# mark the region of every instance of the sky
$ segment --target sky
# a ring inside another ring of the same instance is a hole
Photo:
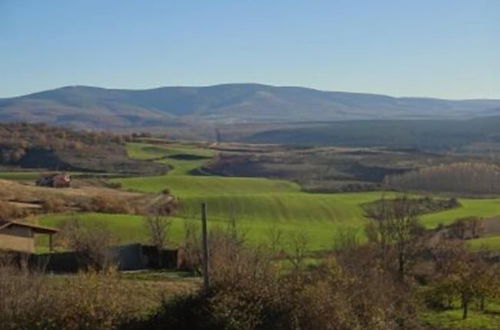
[[[10,97],[70,85],[86,85],[113,88],[143,89],[164,86],[193,86],[249,82],[286,86],[301,86],[329,90],[377,93],[398,96],[425,96],[457,99],[474,98],[500,98],[500,0],[220,0],[0,0],[0,97]]]

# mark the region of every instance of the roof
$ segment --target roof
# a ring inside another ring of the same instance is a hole
[[[0,220],[0,230],[13,226],[24,227],[31,228],[35,233],[50,234],[54,234],[58,232],[58,230],[54,228],[41,226],[36,225],[28,223],[16,221],[10,221]]]

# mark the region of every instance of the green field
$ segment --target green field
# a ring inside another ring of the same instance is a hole
[[[138,159],[152,159],[169,164],[173,168],[167,175],[147,177],[120,178],[111,180],[121,183],[124,189],[148,192],[157,192],[167,189],[180,199],[181,209],[172,220],[171,233],[171,241],[176,244],[182,241],[185,221],[199,222],[201,203],[206,202],[208,206],[208,218],[210,227],[223,227],[228,225],[230,219],[234,219],[250,242],[265,243],[272,229],[279,229],[288,240],[298,233],[302,234],[308,239],[310,251],[328,249],[333,246],[336,232],[339,228],[353,229],[363,239],[363,226],[366,221],[363,216],[362,204],[381,198],[381,192],[318,194],[302,192],[297,184],[286,181],[257,178],[206,176],[198,176],[190,174],[192,170],[200,167],[214,156],[213,151],[194,146],[173,144],[167,146],[136,143],[127,145],[130,157]],[[463,207],[427,215],[421,217],[422,223],[429,228],[453,222],[457,218],[474,215],[487,217],[500,215],[500,199],[459,199]],[[142,217],[127,215],[78,214],[77,217],[92,223],[101,224],[113,231],[124,242],[145,241],[147,237]],[[48,215],[41,218],[41,223],[48,225],[55,225],[70,215]],[[191,155],[205,158],[187,160],[171,158],[180,155]],[[498,243],[498,237],[488,237],[481,240]],[[284,246],[288,245],[285,239]]]
[[[500,250],[500,235],[490,235],[481,238],[475,239],[468,241],[468,245],[474,250]]]
[[[214,155],[213,151],[194,146],[175,144],[165,146],[136,143],[127,145],[130,157],[141,159],[156,159],[171,166],[172,170],[167,175],[146,177],[118,178],[111,181],[121,183],[124,189],[148,192],[157,192],[167,189],[180,199],[181,209],[172,220],[170,237],[173,244],[181,243],[186,220],[199,223],[201,203],[206,202],[208,206],[208,218],[210,227],[225,227],[233,218],[249,241],[255,243],[264,243],[269,239],[271,228],[283,232],[285,248],[292,236],[300,233],[308,239],[310,251],[328,249],[333,246],[336,232],[339,228],[348,228],[357,232],[361,241],[364,237],[363,226],[366,222],[361,205],[381,198],[381,192],[346,193],[332,194],[317,194],[302,192],[297,184],[287,181],[253,178],[209,176],[198,176],[189,173],[210,160]],[[40,223],[47,225],[55,225],[59,222],[70,217],[76,217],[108,228],[123,242],[145,241],[147,237],[143,218],[139,216],[96,214],[47,215],[40,218]],[[488,217],[500,215],[500,199],[460,199],[461,208],[421,216],[422,223],[429,229],[441,224],[448,224],[459,218],[474,215]],[[472,246],[478,247],[484,243],[499,245],[500,237],[494,236],[471,241]],[[175,158],[179,155],[188,155],[206,158],[188,160]]]
[[[56,172],[57,171],[43,170],[45,171],[39,170],[40,171],[34,170],[28,171],[8,171],[0,172],[0,179],[10,180],[17,181],[36,181],[40,176],[45,175]],[[87,175],[82,172],[74,172],[68,171],[70,172],[64,172],[69,174],[74,177],[79,177]],[[93,173],[89,176],[104,176],[108,177],[114,175],[111,173]]]
[[[465,320],[462,319],[462,309],[458,308],[438,312],[434,311],[430,311],[422,314],[422,321],[433,326],[448,329],[500,329],[500,303],[497,301],[491,301],[486,304],[486,308],[484,312],[482,312],[473,308],[469,311],[469,317]]]
[[[357,232],[360,239],[364,239],[363,228],[365,221],[361,205],[381,198],[381,192],[317,194],[303,192],[298,185],[292,182],[259,178],[207,176],[199,176],[192,174],[192,170],[199,168],[214,156],[213,151],[193,146],[172,144],[167,146],[142,144],[137,143],[128,145],[128,153],[132,158],[164,162],[171,166],[171,171],[164,176],[119,178],[110,180],[121,183],[124,189],[148,192],[157,192],[167,189],[181,200],[181,210],[172,218],[169,237],[171,246],[183,242],[185,224],[189,220],[199,226],[200,204],[204,202],[208,203],[208,219],[210,228],[228,226],[230,218],[234,218],[246,238],[254,244],[264,244],[270,240],[270,233],[273,228],[283,231],[283,248],[289,249],[293,235],[302,234],[308,239],[310,252],[333,248],[336,231],[340,228],[348,228]],[[62,221],[73,218],[80,219],[89,225],[110,230],[122,243],[147,242],[147,233],[143,217],[134,215],[86,213],[46,215],[39,219],[43,225],[56,226]],[[461,318],[461,310],[429,311],[421,314],[422,322],[444,328],[475,328],[496,329],[495,325],[499,323],[500,307],[495,301],[487,304],[487,312],[482,312],[471,309],[469,317],[465,322]],[[459,218],[474,215],[488,217],[500,215],[500,199],[460,199],[461,207],[422,216],[421,221],[428,228],[450,223]],[[491,248],[500,249],[500,236],[488,236],[468,242],[473,249],[486,245]],[[178,155],[191,155],[207,158],[191,159],[179,159]],[[48,242],[39,241],[39,251],[43,251]]]
[[[17,172],[0,172],[0,179],[13,180],[19,181],[28,180],[35,180],[39,178],[42,173],[42,172],[33,171],[29,171],[23,172],[25,171],[21,171]]]

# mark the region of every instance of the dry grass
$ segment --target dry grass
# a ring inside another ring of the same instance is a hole
[[[0,201],[0,219],[4,219],[19,218],[27,216],[29,214],[29,210],[12,203],[3,201]]]
[[[181,283],[176,281],[172,283],[162,282],[128,280],[123,278],[119,273],[112,271],[101,273],[91,272],[68,276],[52,276],[29,272],[6,266],[0,266],[0,325],[1,330],[21,329],[115,329],[133,319],[139,319],[146,316],[157,308],[164,301],[169,297],[191,291],[197,287],[196,283],[191,282]]]
[[[167,195],[148,194],[135,192],[131,192],[95,185],[91,182],[87,185],[83,182],[79,182],[78,187],[64,188],[59,189],[42,187],[32,185],[18,182],[0,179],[0,217],[4,213],[6,218],[21,218],[33,213],[56,213],[70,211],[97,212],[108,213],[123,213],[144,214],[151,205],[161,203],[175,205],[173,198]]]

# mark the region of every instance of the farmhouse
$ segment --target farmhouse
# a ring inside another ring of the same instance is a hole
[[[8,221],[0,220],[0,250],[27,253],[33,253],[35,249],[34,239],[36,234],[44,234],[49,235],[49,247],[52,251],[52,235],[58,232],[58,230],[52,228],[39,226],[27,223],[15,221]]]

